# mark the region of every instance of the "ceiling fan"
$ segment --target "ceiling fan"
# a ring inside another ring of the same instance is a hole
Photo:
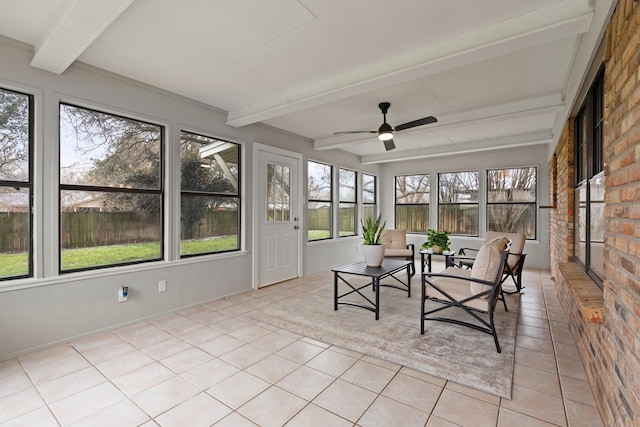
[[[386,151],[394,150],[395,146],[393,139],[393,132],[396,132],[412,128],[437,122],[436,118],[432,116],[426,117],[398,125],[398,126],[393,127],[388,124],[386,120],[386,115],[391,104],[388,102],[383,102],[378,105],[383,115],[383,123],[378,130],[364,131],[351,131],[335,132],[334,135],[342,134],[361,133],[373,133],[378,134],[378,138],[383,141]]]

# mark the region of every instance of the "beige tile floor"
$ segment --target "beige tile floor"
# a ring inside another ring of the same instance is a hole
[[[306,292],[313,287],[332,286],[331,272],[319,273],[190,308],[0,363],[0,426],[7,426],[282,426],[490,426],[602,426],[600,418],[548,271],[526,270],[518,327],[512,400],[503,399],[401,366],[321,342],[252,320],[251,310]],[[414,289],[419,289],[418,280],[413,280]]]

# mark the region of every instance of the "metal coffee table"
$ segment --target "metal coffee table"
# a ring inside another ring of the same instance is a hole
[[[411,279],[410,268],[412,261],[392,259],[385,259],[380,267],[368,267],[364,261],[347,265],[332,269],[334,273],[334,310],[338,310],[338,305],[349,305],[363,308],[374,312],[376,321],[379,319],[380,295],[380,286],[389,287],[407,291],[408,297],[412,296],[410,284]],[[355,284],[350,283],[347,279],[349,275],[362,276],[371,278],[371,281],[363,285]],[[362,303],[358,303],[351,301],[339,301],[343,298],[354,293],[359,294],[363,299]],[[375,302],[361,292],[361,290],[371,285],[375,295]],[[346,292],[339,295],[338,290],[339,280],[351,289]],[[405,269],[407,273],[407,279],[406,283],[394,275]],[[394,279],[401,285],[393,284],[381,284],[381,280],[390,277]]]

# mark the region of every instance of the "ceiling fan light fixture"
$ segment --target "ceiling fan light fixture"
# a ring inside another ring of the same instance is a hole
[[[335,132],[334,135],[342,134],[346,133],[351,134],[356,133],[377,134],[379,140],[383,141],[386,150],[389,151],[395,149],[395,144],[393,140],[394,132],[402,131],[408,129],[433,123],[438,121],[435,117],[430,116],[415,120],[393,127],[388,124],[386,120],[386,115],[391,104],[388,102],[381,102],[378,106],[383,116],[383,122],[378,130],[352,131],[340,132]]]
[[[378,138],[383,141],[385,141],[389,140],[393,138],[393,128],[385,121],[380,127],[378,131]]]
[[[389,140],[393,138],[393,134],[390,132],[383,132],[378,135],[378,138],[383,141],[385,141]]]

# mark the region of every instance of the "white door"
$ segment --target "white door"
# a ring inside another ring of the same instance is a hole
[[[258,244],[259,272],[258,285],[263,286],[299,276],[298,244],[300,233],[300,226],[297,195],[297,188],[299,177],[298,162],[296,158],[264,151],[260,151],[259,187],[253,190],[259,194],[258,222],[259,226]]]

